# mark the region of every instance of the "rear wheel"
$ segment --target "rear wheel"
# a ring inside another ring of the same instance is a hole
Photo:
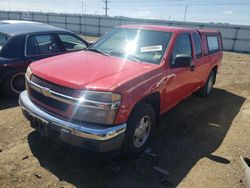
[[[25,91],[25,72],[21,71],[16,71],[12,73],[4,80],[3,86],[5,95],[8,96],[13,97],[17,97],[24,89]]]
[[[132,112],[127,123],[127,128],[124,141],[123,148],[123,153],[127,156],[136,156],[146,148],[152,136],[153,131],[155,126],[155,112],[151,105],[150,105],[146,103],[139,103]]]
[[[215,82],[215,77],[216,75],[214,71],[211,71],[211,72],[207,80],[206,84],[202,88],[198,90],[198,95],[202,97],[206,97],[210,94],[212,89]]]

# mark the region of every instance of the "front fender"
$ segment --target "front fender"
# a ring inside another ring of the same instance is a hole
[[[115,123],[126,122],[130,114],[136,105],[136,104],[152,94],[157,92],[161,94],[163,92],[164,86],[164,80],[162,79],[164,75],[162,71],[161,70],[157,70],[148,73],[131,81],[131,83],[127,83],[128,87],[126,89],[123,93],[122,102],[118,111]]]

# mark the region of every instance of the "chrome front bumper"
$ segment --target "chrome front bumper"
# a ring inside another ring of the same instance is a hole
[[[69,134],[69,135],[95,141],[105,141],[116,138],[117,137],[121,135],[124,135],[126,128],[126,123],[109,127],[106,125],[102,125],[90,123],[87,123],[77,124],[61,119],[50,114],[40,108],[31,101],[27,93],[27,91],[25,91],[20,94],[19,99],[19,104],[22,109],[23,113],[33,118],[34,119],[38,119],[49,127],[51,125],[55,126],[65,133]]]

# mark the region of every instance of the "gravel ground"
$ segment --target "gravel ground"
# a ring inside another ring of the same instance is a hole
[[[0,187],[118,187],[233,187],[246,187],[246,182],[240,160],[240,156],[250,156],[250,72],[250,55],[231,53],[225,53],[222,67],[212,94],[206,99],[200,98],[194,95],[185,100],[164,115],[156,131],[155,137],[147,153],[140,156],[136,159],[127,159],[120,157],[109,161],[105,161],[87,156],[79,152],[65,147],[60,144],[41,136],[30,127],[28,122],[22,115],[16,99],[7,99],[0,96]],[[162,169],[170,175],[164,175],[153,169],[156,167]]]

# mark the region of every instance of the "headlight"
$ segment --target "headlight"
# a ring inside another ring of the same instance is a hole
[[[26,71],[26,76],[30,81],[32,74],[32,72],[29,66]]]
[[[82,91],[80,95],[79,102],[83,104],[84,106],[85,104],[88,106],[104,110],[110,110],[117,109],[119,106],[121,98],[121,95],[116,93],[107,92],[89,91]]]
[[[109,125],[113,124],[121,101],[121,95],[116,93],[107,92],[89,91],[83,91],[81,92],[81,96],[79,99],[79,104],[75,106],[75,108],[73,118],[77,120],[90,122],[104,124]]]

